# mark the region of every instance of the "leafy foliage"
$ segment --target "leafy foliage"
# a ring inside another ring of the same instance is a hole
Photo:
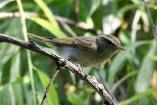
[[[102,81],[106,81],[110,88],[121,105],[156,105],[157,101],[157,78],[156,74],[157,66],[157,60],[156,49],[157,51],[156,41],[153,41],[153,35],[150,28],[148,17],[140,0],[126,0],[122,2],[122,0],[22,0],[22,7],[25,12],[31,12],[38,15],[36,16],[26,15],[26,27],[28,32],[37,34],[38,35],[61,38],[66,37],[73,36],[73,33],[78,36],[89,35],[94,35],[92,32],[112,34],[120,39],[122,44],[126,49],[126,51],[121,52],[113,57],[110,63],[102,64],[99,71],[97,71],[91,67],[85,68],[85,71],[91,75],[95,75],[98,80]],[[49,59],[35,53],[31,53],[31,59],[28,57],[25,49],[12,45],[4,43],[0,43],[0,105],[36,105],[40,103],[46,86],[48,83],[50,78],[56,67],[55,63]],[[102,100],[92,88],[82,81],[78,81],[75,76],[66,70],[61,72],[50,90],[48,97],[46,100],[46,105],[98,105],[102,104]],[[22,25],[19,17],[10,17],[2,18],[3,15],[0,15],[0,32],[8,34],[23,39]],[[5,12],[10,12],[14,13],[19,11],[17,3],[18,0],[0,0],[0,14]],[[152,0],[147,0],[147,5],[150,10],[155,26],[157,20],[156,16],[157,6],[157,2]],[[65,24],[63,21],[57,21],[56,16],[60,16],[73,21]],[[29,68],[31,64],[33,67],[33,80],[31,80]],[[28,59],[31,60],[32,64],[27,62]],[[35,93],[31,86],[35,87]]]

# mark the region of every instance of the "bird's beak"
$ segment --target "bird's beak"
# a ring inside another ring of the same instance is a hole
[[[120,46],[119,45],[118,50],[122,51],[126,50],[124,47]]]

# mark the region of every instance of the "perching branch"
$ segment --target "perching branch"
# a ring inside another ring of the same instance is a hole
[[[112,98],[109,93],[105,90],[104,86],[98,82],[94,76],[90,76],[84,73],[82,68],[81,68],[67,60],[57,55],[56,55],[50,51],[44,48],[39,45],[32,42],[29,42],[16,38],[10,36],[5,34],[0,34],[0,42],[4,42],[13,44],[19,46],[23,48],[28,49],[35,52],[40,53],[42,55],[47,56],[47,57],[52,59],[56,61],[57,62],[59,62],[60,67],[64,67],[67,68],[82,80],[85,81],[91,85],[89,86],[92,86],[104,100],[104,103],[107,105],[117,105],[117,104]]]

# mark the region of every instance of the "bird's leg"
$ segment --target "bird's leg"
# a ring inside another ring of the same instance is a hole
[[[83,69],[81,68],[80,64],[75,65],[79,68],[78,69],[79,73],[83,73]]]

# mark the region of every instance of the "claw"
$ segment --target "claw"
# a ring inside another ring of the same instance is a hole
[[[79,73],[83,73],[83,69],[81,68],[80,64],[75,65],[79,68],[78,69]]]

